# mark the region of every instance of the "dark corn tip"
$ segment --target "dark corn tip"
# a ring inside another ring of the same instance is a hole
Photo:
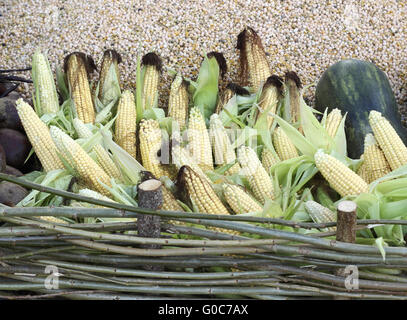
[[[268,77],[266,81],[266,84],[272,85],[279,88],[280,87],[282,86],[284,81],[283,80],[282,78],[276,75],[271,75],[273,76]]]
[[[190,81],[184,78],[183,79],[182,84],[180,85],[187,87],[187,89],[190,84]]]
[[[116,50],[112,49],[109,49],[104,51],[104,58],[105,56],[109,56],[114,60],[116,60],[119,65],[122,61],[122,57],[121,56]]]
[[[151,53],[148,53],[142,57],[142,64],[144,65],[148,65],[155,66],[159,72],[160,71],[162,70],[162,61],[160,57],[154,52],[149,52]]]
[[[218,64],[221,71],[222,78],[227,71],[227,65],[226,58],[225,60],[223,53],[213,51],[207,54],[208,59],[212,58],[213,57],[216,59]]]
[[[176,181],[176,183],[175,183],[178,189],[181,190],[185,189],[185,175],[190,168],[188,166],[184,165],[185,166],[181,166],[177,174]]]
[[[85,53],[81,52],[73,52],[69,54],[64,58],[64,64],[63,68],[65,73],[67,72],[69,58],[74,55],[75,55],[81,59],[85,66],[88,75],[92,73],[93,71],[97,69],[96,66],[96,65],[93,59],[90,55],[86,55]]]
[[[226,89],[228,89],[232,91],[236,94],[238,95],[245,96],[250,95],[249,91],[241,86],[235,83],[231,82],[226,86]]]
[[[280,95],[282,93],[284,80],[280,77],[276,75],[271,75],[273,76],[268,77],[265,84],[263,88],[266,88],[272,86],[276,87]]]
[[[147,171],[141,171],[140,174],[140,182],[142,182],[152,179],[156,179],[156,178],[151,172]]]
[[[285,75],[285,81],[291,80],[295,82],[296,85],[299,89],[302,88],[302,84],[300,79],[296,72],[292,71],[287,71]]]
[[[243,50],[245,47],[245,43],[247,39],[248,36],[257,36],[257,32],[252,28],[251,27],[247,27],[242,31],[240,32],[237,38],[237,43],[236,48],[240,50]]]

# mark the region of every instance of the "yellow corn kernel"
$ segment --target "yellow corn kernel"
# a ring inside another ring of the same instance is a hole
[[[342,197],[350,195],[357,195],[363,193],[367,193],[369,188],[367,183],[358,175],[344,164],[332,156],[324,153],[323,150],[319,149],[314,156],[315,163],[322,175],[334,190],[339,193]]]
[[[100,71],[99,80],[99,92],[98,96],[103,105],[105,105],[115,98],[108,95],[108,91],[107,90],[109,86],[106,82],[109,71],[112,65],[119,81],[119,87],[120,85],[120,76],[118,64],[122,62],[121,56],[117,51],[113,50],[106,50],[104,53]]]
[[[117,109],[117,117],[115,123],[115,142],[134,158],[136,158],[137,153],[136,140],[136,135],[137,125],[136,118],[137,120],[136,107],[133,93],[129,90],[125,90],[122,94],[119,101]]]
[[[271,72],[261,40],[257,33],[251,28],[247,26],[238,36],[237,47],[240,51],[241,75],[245,84],[249,84],[252,92],[257,92],[262,84],[271,76]]]
[[[254,200],[244,189],[239,186],[225,183],[222,186],[225,198],[227,202],[234,212],[237,214],[262,211],[261,205]]]
[[[90,63],[87,56],[81,53],[74,52],[65,58],[65,69],[71,95],[76,111],[77,117],[85,123],[94,123],[95,119],[95,114],[89,82],[87,67],[87,63]]]
[[[216,113],[211,116],[210,121],[210,131],[209,131],[211,142],[212,147],[215,160],[215,164],[221,166],[232,163],[236,161],[236,154],[233,148],[228,135],[218,115]],[[225,174],[230,175],[239,172],[241,166],[237,163],[236,163],[226,171]]]
[[[371,182],[376,180],[391,172],[391,170],[383,152],[378,145],[373,135],[368,133],[365,138],[364,145],[364,160],[368,168],[368,171],[370,175],[369,180]]]
[[[196,207],[199,212],[211,214],[229,214],[229,212],[223,204],[220,199],[216,194],[210,183],[209,183],[198,174],[194,172],[191,168],[187,166],[183,166],[180,170],[180,174],[181,180],[185,186],[186,190],[191,201]],[[239,235],[240,232],[232,230],[215,227],[207,227],[208,229],[223,233],[227,233],[233,235]]]
[[[301,89],[302,85],[300,79],[294,71],[290,71],[285,74],[285,80],[286,94],[288,97],[288,104],[284,107],[289,113],[287,111],[286,117],[289,116],[289,119],[292,124],[299,123],[300,121],[300,111],[301,93]],[[301,125],[298,130],[303,133]]]
[[[269,175],[264,168],[259,160],[255,151],[249,147],[243,146],[238,149],[237,156],[240,165],[242,169],[240,172],[243,175],[248,179],[250,187],[254,195],[259,202],[263,205],[267,199],[274,199],[274,190],[273,183]]]
[[[108,151],[99,143],[94,145],[93,150],[96,155],[96,159],[98,163],[107,174],[112,178],[119,180],[122,178],[121,172],[115,164],[110,155]],[[92,137],[92,132],[79,118],[73,119],[73,124],[77,133],[80,138],[84,139],[88,139]]]
[[[215,111],[215,113],[219,114],[221,112],[223,108],[228,102],[235,94],[235,93],[232,89],[227,87],[222,93],[219,98],[217,104]]]
[[[103,195],[100,193],[90,189],[84,188],[79,190],[78,194],[82,196],[93,198],[97,200],[107,201],[108,202],[117,203],[117,202],[108,197]],[[92,207],[97,208],[105,208],[104,206],[91,204]]]
[[[59,218],[52,216],[40,216],[39,218],[42,220],[47,221],[53,223],[68,224],[68,222]]]
[[[155,52],[151,52],[142,57],[142,63],[144,67],[143,89],[142,98],[142,105],[144,110],[154,107],[158,98],[158,87],[160,78],[160,74],[162,66],[161,60]]]
[[[198,165],[196,161],[195,160],[185,148],[181,147],[179,143],[177,142],[178,143],[173,143],[172,148],[172,160],[174,164],[178,170],[183,166],[187,166],[191,168],[195,171],[194,172],[198,174],[203,178],[209,183],[212,183],[209,179]]]
[[[18,114],[27,136],[45,171],[47,172],[58,169],[63,169],[64,167],[57,153],[57,148],[54,143],[47,126],[38,116],[30,105],[25,102],[21,98],[16,101],[16,107]]]
[[[279,77],[274,75],[269,77],[266,82],[263,86],[262,92],[260,97],[259,108],[261,112],[258,112],[257,118],[259,118],[263,112],[271,113],[275,114],[277,110],[277,107],[280,95],[280,92],[282,84],[282,79]],[[272,115],[268,114],[267,119],[268,128],[270,129],[272,126],[274,118]]]
[[[277,153],[279,157],[282,161],[297,157],[299,156],[298,152],[296,148],[287,135],[281,127],[277,127],[274,132],[273,135],[273,144]]]
[[[85,188],[80,189],[78,192],[79,195],[92,198],[95,199],[114,203],[118,203],[117,202],[108,197],[105,196],[93,190],[89,189],[85,187]],[[75,207],[79,207],[98,208],[106,208],[105,206],[97,205],[82,201],[71,201],[70,205],[68,206]]]
[[[265,169],[267,173],[270,173],[270,168],[281,161],[279,159],[277,154],[271,150],[270,150],[265,147],[264,147],[262,151],[261,160],[262,160],[262,164]]]
[[[169,164],[164,164],[160,163],[160,159],[162,147],[162,133],[158,121],[151,119],[144,119],[140,121],[139,136],[139,140],[142,163],[142,165],[158,179],[162,177],[162,176],[166,176],[170,178],[174,178],[175,172]]]
[[[103,185],[104,184],[111,187],[110,177],[106,173],[88,154],[79,144],[57,127],[51,126],[50,130],[51,136],[61,155],[73,169],[76,177],[82,181],[87,187],[109,197],[110,193]]]
[[[57,113],[59,110],[59,102],[55,84],[53,75],[47,57],[39,51],[36,51],[33,56],[32,63],[32,76],[34,87],[38,89],[35,93],[37,102],[39,102],[39,109],[41,110],[41,114],[53,113]]]
[[[181,75],[177,75],[171,85],[168,106],[168,116],[172,118],[177,121],[180,127],[180,131],[181,130],[185,129],[188,112],[189,104],[188,91],[187,84]]]
[[[203,115],[198,107],[193,107],[190,111],[189,119],[188,124],[188,144],[189,150],[192,156],[196,161],[202,170],[213,170],[213,163],[210,140]]]
[[[197,208],[200,212],[204,213],[217,214],[229,214],[228,210],[223,204],[220,199],[216,194],[214,190],[210,184],[198,174],[191,169],[191,168],[187,166],[183,166],[180,170],[181,178],[186,188],[186,190],[192,202]]]
[[[369,122],[374,134],[375,139],[382,150],[389,164],[391,169],[394,170],[406,164],[407,164],[407,149],[405,145],[397,133],[388,120],[383,117],[380,112],[372,110],[369,115]]]
[[[306,201],[305,204],[305,208],[307,212],[311,218],[315,223],[321,223],[336,222],[337,220],[336,213],[318,203],[314,201]],[[323,228],[327,231],[332,232],[336,231],[336,227],[330,227],[326,228]]]
[[[334,138],[341,122],[342,121],[342,117],[341,112],[339,109],[335,108],[328,114],[326,119],[325,128],[327,132],[330,137]]]
[[[369,169],[365,160],[364,159],[364,154],[362,154],[360,158],[363,162],[362,163],[359,167],[356,173],[367,183],[369,184],[371,182],[370,179],[371,173],[370,175]]]
[[[162,210],[169,211],[185,211],[177,201],[174,195],[164,186],[162,188],[163,201]]]

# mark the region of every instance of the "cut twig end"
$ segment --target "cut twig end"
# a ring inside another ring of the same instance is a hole
[[[144,191],[154,191],[160,188],[162,184],[161,181],[154,179],[150,179],[143,182],[139,185],[139,189],[141,189]]]
[[[356,213],[357,206],[355,202],[346,200],[347,201],[343,201],[338,204],[338,211],[340,211],[344,213]]]

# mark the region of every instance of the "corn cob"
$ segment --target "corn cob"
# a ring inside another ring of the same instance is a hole
[[[262,207],[244,190],[240,187],[236,185],[228,184],[224,183],[222,186],[225,198],[227,202],[234,212],[237,214],[262,211]]]
[[[360,158],[361,159],[364,161],[362,163],[359,167],[356,173],[367,183],[369,184],[371,182],[370,179],[370,174],[369,169],[367,165],[367,163],[364,159],[364,154],[362,154]]]
[[[102,183],[110,187],[112,186],[109,176],[105,172],[85,151],[79,144],[57,127],[51,126],[50,130],[52,139],[53,139],[61,155],[73,169],[76,176],[88,187],[104,195],[109,196],[110,192],[106,190]]]
[[[220,96],[218,100],[216,108],[215,113],[219,114],[222,110],[223,108],[235,94],[238,95],[242,96],[246,96],[250,95],[249,91],[248,91],[244,88],[234,83],[230,82],[226,87],[225,89]]]
[[[98,143],[93,148],[96,155],[96,159],[98,163],[107,174],[112,178],[118,179],[118,180],[122,178],[120,171],[113,161],[110,155],[106,149],[104,149],[102,145]],[[79,138],[88,139],[92,137],[92,131],[88,128],[86,126],[80,119],[76,118],[73,120],[73,124],[77,133],[78,133]]]
[[[219,114],[222,110],[223,108],[228,102],[235,94],[235,93],[232,89],[227,87],[220,95],[216,106],[215,113]]]
[[[211,214],[224,214],[228,215],[229,213],[228,209],[224,206],[220,199],[216,194],[210,183],[209,183],[198,174],[191,169],[191,168],[187,166],[183,166],[180,170],[178,178],[180,183],[184,185],[188,195],[192,202],[197,208],[199,212]],[[208,229],[216,231],[233,235],[239,235],[240,232],[227,229],[220,228],[214,227],[207,227]]]
[[[170,178],[174,177],[175,173],[169,164],[161,164],[159,157],[161,156],[162,142],[162,134],[159,125],[158,121],[151,119],[143,119],[140,123],[139,134],[139,138],[140,148],[142,163],[146,170],[151,172],[155,177],[160,178],[163,176],[166,176]]]
[[[181,75],[177,75],[171,85],[168,106],[168,116],[173,118],[179,124],[181,131],[185,128],[189,105],[188,91],[187,84]]]
[[[342,117],[341,112],[339,109],[335,108],[329,113],[326,119],[325,128],[327,132],[330,137],[334,138],[339,127],[341,120],[342,122]]]
[[[214,155],[216,165],[224,165],[229,164],[236,161],[236,155],[228,136],[226,130],[223,125],[219,117],[216,113],[211,116],[210,121],[210,137]],[[239,172],[240,166],[237,162],[224,173],[230,175]]]
[[[198,174],[188,166],[182,166],[179,173],[181,182],[185,187],[189,197],[198,210],[203,213],[218,214],[229,214],[228,210],[223,204],[220,199],[216,194],[214,190],[210,184]]]
[[[78,194],[87,197],[93,198],[99,200],[110,202],[117,203],[117,202],[108,197],[105,196],[93,190],[85,188],[83,188],[78,191]],[[106,208],[106,207],[99,205],[92,204],[87,202],[76,201],[72,201],[70,204],[71,207],[81,207],[102,208]]]
[[[45,123],[41,120],[30,105],[25,102],[21,98],[16,101],[16,107],[18,114],[27,136],[32,145],[34,150],[40,161],[45,171],[47,172],[58,169],[63,169],[64,167],[57,153],[57,149],[52,139],[48,128]]]
[[[163,201],[162,210],[169,211],[185,211],[177,201],[174,195],[173,195],[164,185],[162,189]]]
[[[168,211],[176,211],[181,212],[185,211],[177,201],[175,197],[172,193],[172,192],[168,190],[165,186],[163,186],[162,191],[163,200],[163,204],[161,210]],[[176,220],[169,220],[169,222],[174,224],[177,225],[185,225],[185,222],[180,221]]]
[[[96,69],[93,60],[88,56],[82,53],[74,52],[66,57],[64,66],[72,99],[76,110],[77,117],[85,123],[94,123],[95,119],[95,112],[94,108],[89,84],[88,73],[91,69]]]
[[[264,112],[276,114],[278,102],[280,95],[282,83],[282,79],[275,75],[271,75],[273,76],[269,77],[263,87],[262,92],[260,98],[259,108],[262,111],[258,113],[257,118]],[[273,123],[274,117],[270,115],[267,115],[267,120],[268,128],[270,129]]]
[[[125,90],[122,94],[119,101],[117,109],[117,117],[115,121],[115,139],[118,145],[126,151],[135,159],[137,154],[136,140],[137,120],[135,101],[134,96],[130,90]]]
[[[209,134],[207,130],[204,118],[199,108],[193,107],[190,111],[189,119],[188,124],[188,146],[191,153],[193,157],[201,168],[203,170],[213,170],[213,162]]]
[[[378,144],[382,150],[389,164],[391,169],[394,170],[406,164],[407,164],[407,149],[403,142],[397,133],[388,120],[383,117],[380,112],[372,110],[369,115],[369,122],[372,129],[375,137]]]
[[[116,74],[119,81],[120,86],[120,76],[118,64],[120,64],[122,61],[120,54],[114,50],[106,50],[104,53],[100,71],[99,82],[99,92],[98,96],[103,105],[105,105],[115,97],[106,96],[106,90],[105,86],[108,74],[111,67],[113,65]]]
[[[85,188],[79,190],[78,194],[82,196],[93,198],[97,200],[107,201],[108,202],[117,203],[117,202],[106,196],[100,193],[90,189]],[[92,204],[92,207],[97,208],[105,208],[104,206]]]
[[[79,195],[92,198],[109,202],[116,202],[112,200],[112,199],[100,193],[90,189],[84,188],[85,189],[80,189],[78,193]]]
[[[358,175],[344,164],[335,158],[329,155],[324,153],[323,150],[319,149],[314,156],[316,166],[327,181],[333,189],[339,193],[342,197],[350,195],[357,195],[361,193],[367,193],[369,188],[367,183]]]
[[[244,84],[249,84],[252,92],[257,92],[262,84],[271,76],[271,72],[264,49],[262,45],[261,40],[257,33],[251,28],[247,26],[238,36],[237,47],[240,51],[241,76]]]
[[[152,52],[145,54],[142,59],[142,63],[144,67],[143,89],[142,100],[142,105],[144,110],[150,108],[154,107],[154,105],[158,98],[158,88],[161,70],[162,66],[162,62],[156,53]]]
[[[162,183],[162,188],[163,204],[161,209],[165,211],[185,211],[177,201],[174,195],[170,189],[167,185],[166,186],[165,179],[159,179]],[[157,179],[151,172],[147,171],[142,171],[140,175],[141,175],[141,182],[148,181],[146,180],[153,179]],[[176,221],[171,221],[170,219],[171,222],[180,224],[180,222]]]
[[[264,147],[262,151],[261,160],[262,158],[262,164],[265,169],[267,172],[268,173],[270,172],[270,168],[279,162],[280,162],[280,160],[276,154],[275,154],[270,150],[265,147]]]
[[[32,77],[35,88],[38,88],[38,97],[36,96],[42,114],[51,113],[55,113],[59,111],[59,102],[55,84],[53,76],[47,57],[39,51],[36,51],[32,59],[33,72]]]
[[[321,223],[336,222],[337,220],[336,213],[318,203],[314,201],[309,201],[305,202],[305,208],[307,212],[311,218],[315,223]],[[336,231],[336,227],[327,227],[329,228],[325,228],[325,230],[330,232],[334,232]]]
[[[294,71],[290,71],[285,74],[285,84],[287,92],[289,102],[288,106],[285,106],[286,113],[285,116],[285,120],[289,121],[294,124],[300,122],[300,111],[301,91],[302,85],[299,77]],[[301,125],[298,130],[302,133]],[[289,111],[289,115],[288,112],[286,112]]]
[[[68,222],[66,221],[53,216],[42,216],[38,217],[42,220],[43,220],[53,223],[68,224]]]
[[[209,179],[198,165],[194,158],[192,158],[190,154],[185,148],[181,147],[179,143],[175,140],[174,141],[172,147],[172,158],[173,162],[178,170],[183,166],[187,166],[191,168],[195,171],[194,172],[198,174],[203,178],[209,183],[212,183]]]
[[[273,144],[277,153],[279,157],[282,161],[293,158],[298,157],[299,155],[296,148],[287,135],[281,127],[277,127],[274,132],[273,135]]]
[[[269,175],[261,164],[260,160],[259,160],[255,151],[249,147],[242,146],[238,149],[238,153],[237,155],[239,163],[242,169],[241,172],[248,179],[250,187],[253,193],[257,200],[264,204],[267,199],[274,199],[274,189],[272,181]]]
[[[383,152],[378,145],[373,135],[368,133],[365,138],[364,145],[364,160],[368,168],[368,171],[370,175],[369,180],[371,182],[376,180],[391,172],[391,170]]]

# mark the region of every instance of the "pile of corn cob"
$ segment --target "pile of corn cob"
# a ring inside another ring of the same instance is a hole
[[[320,122],[301,97],[304,89],[295,72],[287,72],[283,78],[272,74],[260,38],[253,29],[247,28],[237,36],[241,62],[241,86],[235,83],[223,84],[222,76],[226,71],[226,62],[220,53],[212,52],[205,56],[196,80],[188,79],[174,71],[168,70],[174,77],[166,108],[158,107],[159,83],[164,69],[160,58],[153,52],[146,54],[138,63],[136,91],[121,88],[119,69],[121,58],[117,52],[109,50],[103,54],[98,81],[90,82],[90,75],[97,67],[91,57],[79,52],[72,53],[65,58],[63,71],[57,70],[57,86],[45,55],[37,51],[32,63],[36,72],[34,102],[34,109],[21,99],[17,103],[17,110],[34,150],[42,164],[45,176],[59,170],[76,179],[70,190],[96,198],[137,205],[137,196],[134,192],[142,171],[149,171],[155,178],[163,180],[163,211],[192,211],[213,214],[232,214],[263,215],[303,221],[328,222],[335,221],[335,203],[345,197],[357,201],[380,186],[380,181],[391,182],[386,177],[399,170],[393,178],[398,179],[407,173],[400,172],[407,163],[407,149],[390,124],[379,112],[372,111],[369,118],[373,134],[366,135],[364,156],[357,160],[347,159],[344,117],[338,108],[325,113]],[[55,205],[57,197],[49,197],[46,201],[29,202],[44,205]],[[388,196],[377,197],[378,204],[388,203]],[[26,205],[28,201],[24,200],[18,205]],[[62,100],[58,101],[57,87]]]

